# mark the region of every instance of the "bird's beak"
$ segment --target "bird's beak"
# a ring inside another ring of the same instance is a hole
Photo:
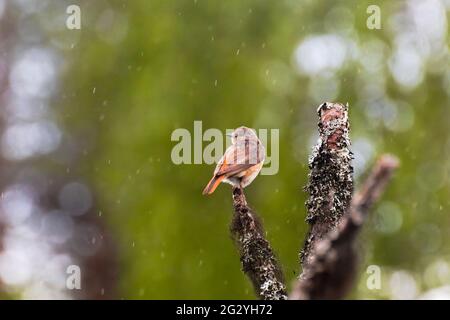
[[[232,134],[231,133],[227,133],[226,136],[231,137],[232,137]]]

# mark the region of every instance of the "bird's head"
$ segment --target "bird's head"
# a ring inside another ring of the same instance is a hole
[[[234,144],[238,141],[245,140],[249,140],[255,138],[257,139],[257,135],[256,135],[255,131],[247,127],[243,126],[240,127],[236,129],[230,134],[229,135],[231,138],[232,143]]]

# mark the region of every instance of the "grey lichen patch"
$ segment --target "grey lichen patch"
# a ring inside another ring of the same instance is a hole
[[[342,104],[332,103],[323,103],[318,110],[318,114],[320,119],[318,124],[320,137],[318,143],[313,149],[313,154],[310,158],[309,167],[310,169],[309,182],[305,189],[309,194],[309,198],[306,203],[308,212],[307,221],[312,223],[319,217],[322,221],[337,222],[346,210],[350,202],[353,190],[353,169],[351,165],[352,154],[349,149],[350,145],[348,117],[348,106]]]
[[[273,252],[268,241],[264,238],[264,232],[261,224],[255,213],[248,207],[242,189],[236,188],[233,191],[234,214],[230,229],[234,239],[239,249],[242,266],[244,273],[250,278],[257,293],[260,297],[266,300],[282,300],[287,299],[286,289],[284,283],[281,269]]]
[[[373,204],[378,200],[399,164],[398,159],[390,155],[383,155],[377,162],[371,173],[358,192],[354,195],[346,212],[336,228],[329,232],[320,240],[314,243],[314,252],[308,255],[307,263],[303,263],[303,271],[290,296],[291,299],[340,299],[346,296],[354,284],[358,261],[358,253],[355,246],[355,240]],[[310,252],[310,247],[304,252]]]
[[[353,168],[351,164],[353,156],[349,148],[350,147],[348,113],[348,105],[326,102],[319,106],[318,111],[319,121],[318,125],[319,131],[319,139],[317,144],[313,148],[313,152],[309,160],[309,166],[310,170],[309,181],[305,189],[309,194],[309,198],[306,202],[307,212],[306,220],[312,226],[306,241],[305,248],[301,255],[302,262],[305,255],[309,254],[310,246],[315,240],[320,239],[329,231],[333,229],[347,210],[351,200],[353,191]]]
[[[341,298],[347,294],[353,282],[356,272],[357,257],[353,244],[353,239],[356,235],[356,225],[352,223],[353,221],[346,216],[344,223],[330,233],[323,239],[316,244],[314,255],[311,256],[310,262],[303,271],[292,298],[309,300],[320,299],[337,299]]]

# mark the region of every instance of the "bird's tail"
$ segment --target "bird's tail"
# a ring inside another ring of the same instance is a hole
[[[222,176],[214,176],[209,182],[203,191],[203,195],[212,194],[220,183],[224,178],[223,174]]]

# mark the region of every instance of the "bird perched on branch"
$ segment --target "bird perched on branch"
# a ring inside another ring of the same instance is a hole
[[[222,181],[230,184],[235,187],[245,188],[254,180],[259,173],[263,165],[265,158],[265,151],[264,147],[254,131],[251,129],[243,126],[234,130],[232,134],[227,135],[231,137],[232,145],[227,149],[222,157],[219,161],[215,169],[213,177],[203,191],[203,194],[211,194]]]

